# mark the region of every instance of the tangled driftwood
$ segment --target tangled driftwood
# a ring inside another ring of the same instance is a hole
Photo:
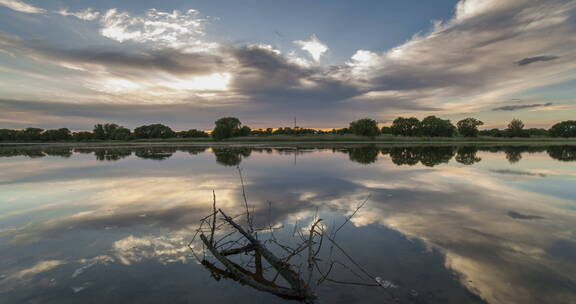
[[[216,280],[223,278],[231,279],[248,286],[287,299],[313,303],[316,298],[315,290],[324,282],[386,288],[381,279],[373,276],[351,257],[336,241],[336,235],[366,203],[368,199],[359,204],[355,211],[339,226],[329,234],[321,223],[323,221],[315,215],[306,236],[295,226],[293,236],[298,233],[296,245],[289,246],[287,242],[282,242],[276,238],[272,224],[265,228],[255,229],[245,191],[241,170],[239,170],[245,213],[232,217],[216,206],[216,196],[213,191],[213,212],[202,219],[194,237],[188,245],[201,265],[208,269]],[[338,266],[353,273],[361,280],[352,282],[340,280],[331,277],[332,270]],[[198,237],[202,245],[202,257],[195,250],[193,245]],[[273,253],[265,244],[273,245],[286,254],[282,256]],[[220,268],[208,259],[206,252],[207,251],[225,268]],[[332,253],[337,250],[346,260],[340,262]],[[330,243],[329,248],[325,248],[326,257],[319,257],[325,243]],[[241,216],[247,220],[244,227],[235,220]],[[269,233],[269,239],[261,239],[259,232]],[[244,256],[251,258],[249,262],[241,261]],[[292,262],[294,257],[299,257],[300,262]]]

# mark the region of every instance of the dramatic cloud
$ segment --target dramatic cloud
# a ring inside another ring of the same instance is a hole
[[[44,9],[35,7],[21,1],[15,0],[0,0],[0,5],[7,7],[13,10],[25,13],[35,14],[44,13],[45,11]]]
[[[399,46],[384,52],[359,49],[344,63],[329,65],[318,64],[329,48],[314,35],[308,40],[292,41],[311,56],[311,61],[297,56],[297,50],[286,50],[263,43],[216,42],[207,37],[205,30],[208,19],[195,10],[164,12],[153,8],[140,15],[111,9],[97,17],[98,12],[88,9],[75,13],[64,11],[59,13],[99,21],[98,39],[93,43],[75,47],[49,40],[33,39],[0,33],[0,51],[20,62],[1,70],[7,75],[0,89],[11,92],[4,99],[110,104],[156,105],[180,103],[210,111],[217,106],[221,112],[237,115],[250,112],[252,117],[268,117],[272,121],[288,110],[294,115],[308,115],[319,122],[329,116],[335,122],[368,115],[382,121],[401,115],[440,115],[482,112],[488,115],[487,106],[499,112],[542,107],[557,111],[547,104],[507,105],[501,101],[514,98],[516,94],[548,85],[569,81],[576,78],[576,41],[566,37],[573,37],[576,30],[571,18],[576,10],[576,3],[556,0],[542,2],[526,0],[500,1],[465,0],[458,3],[454,16],[448,20],[435,22],[431,31],[418,34]],[[18,92],[17,79],[31,79],[35,89]],[[55,74],[70,81],[55,82]],[[323,115],[312,115],[311,110],[322,110]],[[14,117],[4,117],[0,116],[0,120],[13,121]],[[322,123],[316,126],[332,126],[336,123]],[[31,67],[30,61],[46,68]]]
[[[554,104],[549,102],[549,103],[532,104],[518,105],[510,105],[498,107],[491,109],[494,111],[515,111],[533,108],[546,107],[552,106]]]
[[[66,9],[61,10],[57,12],[59,14],[65,16],[71,16],[75,17],[79,19],[90,21],[96,20],[99,16],[100,12],[95,11],[91,8],[87,8],[87,9],[77,12],[70,12]]]
[[[538,57],[533,57],[525,58],[516,62],[515,62],[518,66],[522,66],[530,64],[536,62],[542,62],[554,60],[558,58],[557,56],[536,56]]]
[[[183,12],[176,10],[170,13],[151,9],[143,16],[134,17],[125,12],[120,12],[115,9],[110,9],[103,16],[100,21],[102,27],[100,33],[106,37],[120,42],[131,41],[142,43],[152,43],[156,46],[179,47],[187,47],[196,50],[205,50],[217,46],[214,44],[201,42],[200,39],[204,34],[204,27],[207,20],[199,17],[199,12],[195,10],[190,10]]]
[[[303,49],[301,50],[307,51],[316,62],[320,62],[320,58],[327,50],[328,52],[328,47],[319,40],[316,36],[317,35],[312,35],[308,41],[297,40],[293,42],[298,45]]]
[[[536,2],[532,1],[482,1],[468,0],[459,2],[455,17],[443,23],[436,23],[435,27],[430,33],[416,36],[404,44],[384,53],[378,53],[367,50],[359,50],[348,63],[354,81],[367,87],[372,91],[393,92],[397,95],[405,94],[409,92],[418,92],[417,99],[440,105],[459,105],[460,109],[478,109],[482,103],[492,101],[499,96],[504,96],[546,84],[559,78],[568,79],[574,77],[575,61],[567,58],[574,58],[574,54],[566,44],[576,47],[575,42],[565,40],[576,31],[569,20],[574,11],[576,4],[563,1]],[[549,65],[535,65],[532,72],[510,68],[510,62],[515,62],[519,56],[530,57],[533,53],[551,52],[561,55]]]

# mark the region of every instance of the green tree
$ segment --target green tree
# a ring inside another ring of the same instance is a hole
[[[179,137],[186,138],[204,138],[209,137],[209,134],[201,130],[193,129],[189,129],[191,130],[178,132]]]
[[[435,116],[428,116],[421,121],[420,128],[420,134],[424,136],[437,137],[449,137],[453,136],[456,129],[449,120],[444,120],[439,118]]]
[[[381,128],[381,134],[393,134],[392,128],[390,127],[385,126]]]
[[[111,139],[118,140],[123,140],[123,141],[131,139],[131,137],[132,133],[131,133],[130,129],[120,126],[116,128],[110,136],[111,136]]]
[[[138,127],[134,129],[134,137],[143,139],[162,138],[172,138],[176,136],[176,134],[170,127],[160,124],[152,124],[150,125],[146,125]]]
[[[77,132],[74,132],[72,136],[73,136],[73,139],[77,141],[86,141],[94,139],[94,133],[86,131],[81,131]]]
[[[549,135],[553,137],[576,137],[576,121],[574,120],[570,120],[554,124],[550,129],[549,131]]]
[[[238,131],[237,136],[249,136],[251,133],[251,129],[247,126],[242,126]]]
[[[212,133],[213,139],[220,140],[236,136],[238,136],[241,127],[241,123],[239,119],[234,117],[224,117],[215,121],[215,127]]]
[[[513,119],[508,125],[506,131],[507,135],[510,137],[528,137],[529,135],[524,129],[524,124],[521,120],[517,119]]]
[[[413,117],[409,118],[397,117],[393,122],[391,128],[392,134],[396,135],[405,136],[417,136],[420,128],[420,122],[417,118]]]
[[[42,140],[42,134],[44,130],[39,128],[26,128],[26,129],[18,131],[16,134],[16,139],[19,140]]]
[[[466,118],[457,122],[457,127],[458,131],[462,136],[469,137],[477,137],[479,133],[478,127],[484,124],[483,122],[474,118]]]
[[[61,129],[53,130],[47,130],[42,133],[42,139],[46,141],[68,140],[72,138],[70,130],[66,128],[59,128]]]
[[[379,129],[376,121],[372,119],[368,118],[364,118],[351,122],[349,128],[350,132],[357,135],[362,136],[374,137],[380,134],[380,129]]]
[[[0,141],[12,141],[17,139],[17,133],[19,133],[15,130],[7,129],[0,129]]]
[[[106,140],[106,135],[104,130],[104,126],[101,124],[96,124],[95,126],[94,124],[93,134],[94,139]]]

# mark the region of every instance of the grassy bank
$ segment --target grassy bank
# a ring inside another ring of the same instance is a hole
[[[97,141],[79,142],[71,141],[49,142],[0,142],[0,147],[19,146],[92,146],[101,147],[112,146],[116,147],[121,146],[175,145],[209,145],[213,146],[228,145],[255,144],[259,145],[274,144],[280,143],[284,145],[305,144],[340,144],[344,143],[361,144],[420,145],[418,144],[431,145],[469,144],[472,145],[478,144],[515,145],[556,145],[561,144],[576,145],[576,138],[561,138],[541,137],[519,138],[479,137],[472,138],[466,137],[412,137],[390,136],[383,135],[372,138],[362,137],[354,135],[310,135],[304,136],[274,135],[272,136],[260,136],[238,137],[228,139],[221,141],[216,141],[204,138],[178,138],[123,141]]]

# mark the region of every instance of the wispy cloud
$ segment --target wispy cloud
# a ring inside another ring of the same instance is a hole
[[[13,10],[25,13],[36,14],[42,13],[46,12],[46,10],[41,8],[35,7],[21,1],[15,0],[0,0],[0,5],[7,7]]]
[[[56,12],[59,14],[65,16],[72,16],[82,20],[91,21],[95,20],[100,16],[100,12],[96,11],[91,8],[87,8],[83,10],[76,12],[71,12],[66,9],[63,9]]]
[[[556,56],[537,56],[535,57],[531,57],[525,58],[516,62],[515,63],[519,66],[521,66],[528,65],[535,62],[544,62],[554,60],[559,58]]]
[[[541,103],[529,104],[509,105],[497,107],[492,109],[494,111],[515,111],[527,109],[543,107],[548,107],[553,105],[553,103],[549,102],[547,103]]]

